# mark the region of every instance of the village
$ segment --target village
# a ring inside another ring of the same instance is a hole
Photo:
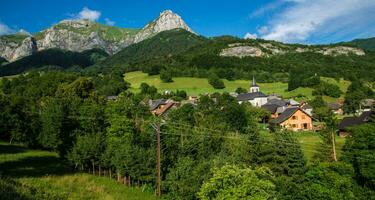
[[[314,118],[314,111],[312,106],[307,101],[297,101],[292,98],[288,99],[284,99],[276,94],[271,94],[267,95],[262,92],[260,86],[257,84],[254,76],[253,79],[250,83],[248,92],[238,94],[235,92],[231,92],[230,95],[236,98],[239,104],[248,103],[257,108],[265,110],[270,113],[266,121],[268,129],[280,128],[296,132],[307,131],[317,132],[324,128],[324,124],[318,122],[318,120]],[[351,127],[363,124],[369,122],[369,120],[375,100],[371,99],[365,99],[361,105],[361,109],[357,111],[355,116],[345,116],[342,108],[343,102],[327,103],[327,106],[330,110],[339,120],[337,127],[339,136],[344,137],[348,135],[347,129]],[[185,104],[191,104],[196,106],[199,100],[199,96],[188,96],[186,100],[178,101],[170,99],[161,99],[149,100],[148,104],[151,112],[153,115],[167,117],[169,109],[170,110],[176,109]],[[118,97],[109,97],[107,99],[114,100]],[[165,91],[165,93],[170,93],[170,91]]]

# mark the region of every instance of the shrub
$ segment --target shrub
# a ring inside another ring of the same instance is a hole
[[[210,84],[216,89],[221,89],[225,88],[224,82],[215,74],[212,74],[208,79],[209,84]]]

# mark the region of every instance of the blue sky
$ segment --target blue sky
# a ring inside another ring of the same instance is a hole
[[[163,10],[170,9],[181,16],[194,31],[205,36],[233,35],[240,37],[262,38],[295,43],[330,43],[358,38],[375,37],[375,0],[262,0],[151,0],[117,0],[98,0],[94,1],[64,0],[55,1],[39,0],[1,0],[0,15],[0,34],[9,34],[22,29],[32,33],[42,30],[64,19],[88,18],[92,20],[117,26],[140,28],[158,16]]]

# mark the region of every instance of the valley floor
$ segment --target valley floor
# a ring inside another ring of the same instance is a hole
[[[138,92],[141,90],[139,88],[142,82],[149,84],[154,86],[161,92],[168,90],[172,91],[181,90],[185,90],[188,95],[197,95],[209,93],[220,92],[233,92],[239,87],[243,88],[248,89],[250,85],[250,80],[238,80],[230,81],[223,79],[224,83],[226,87],[223,89],[214,89],[208,82],[207,78],[183,77],[174,77],[172,83],[163,83],[160,79],[159,75],[148,76],[148,74],[138,71],[133,72],[125,73],[125,80],[131,84],[131,88],[130,91],[134,92]],[[313,99],[312,88],[304,88],[300,87],[292,91],[287,91],[288,85],[287,83],[277,82],[272,83],[257,83],[260,87],[262,92],[266,94],[275,94],[280,95],[284,98],[293,98],[293,97],[297,100],[309,100]],[[322,79],[330,83],[338,85],[343,92],[345,93],[350,83],[349,81],[340,80],[338,81],[331,78],[327,78],[323,77]],[[338,99],[334,98],[325,96],[324,100],[328,102],[334,102]],[[343,96],[339,98],[343,99]]]
[[[4,142],[0,142],[0,199],[4,200],[11,199],[77,199],[81,200],[88,199],[109,199],[107,200],[124,199],[138,200],[147,199],[156,199],[152,193],[143,192],[141,188],[131,187],[127,187],[112,180],[106,177],[100,177],[84,173],[75,173],[60,160],[56,153],[38,150],[31,150],[19,145],[10,145]]]

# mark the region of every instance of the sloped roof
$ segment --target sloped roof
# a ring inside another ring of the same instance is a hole
[[[163,99],[160,99],[156,100],[152,101],[152,102],[150,106],[150,110],[154,110],[156,109],[161,105],[166,104],[167,100]]]
[[[277,109],[279,106],[275,104],[267,104],[269,105],[266,104],[260,107],[262,108],[272,113],[272,114],[275,113],[276,113]]]
[[[287,104],[288,103],[283,100],[279,99],[271,99],[264,105],[276,105],[280,107],[282,106],[286,106]]]
[[[312,106],[308,104],[305,104],[300,108],[305,109],[313,109],[313,107]]]
[[[289,99],[288,102],[290,105],[295,106],[299,105],[301,103],[298,102],[293,99]]]
[[[163,114],[168,110],[175,104],[171,102],[168,103],[166,103],[165,106],[159,109],[156,109],[155,114],[156,115],[161,115]]]
[[[253,100],[253,99],[258,98],[267,97],[264,93],[260,92],[255,92],[251,93],[243,93],[238,95],[237,98],[238,101],[242,101]]]
[[[298,107],[292,107],[288,108],[277,117],[277,118],[270,121],[271,124],[279,124],[285,121],[291,117],[295,112],[299,110],[301,111],[310,117],[311,117],[310,115]]]
[[[332,110],[337,110],[341,108],[342,107],[341,104],[337,103],[327,103],[328,108]]]
[[[339,130],[343,130],[351,126],[355,126],[360,125],[366,123],[370,120],[371,114],[373,112],[369,111],[365,111],[367,112],[363,112],[360,116],[356,117],[346,117],[340,122],[339,126]]]

